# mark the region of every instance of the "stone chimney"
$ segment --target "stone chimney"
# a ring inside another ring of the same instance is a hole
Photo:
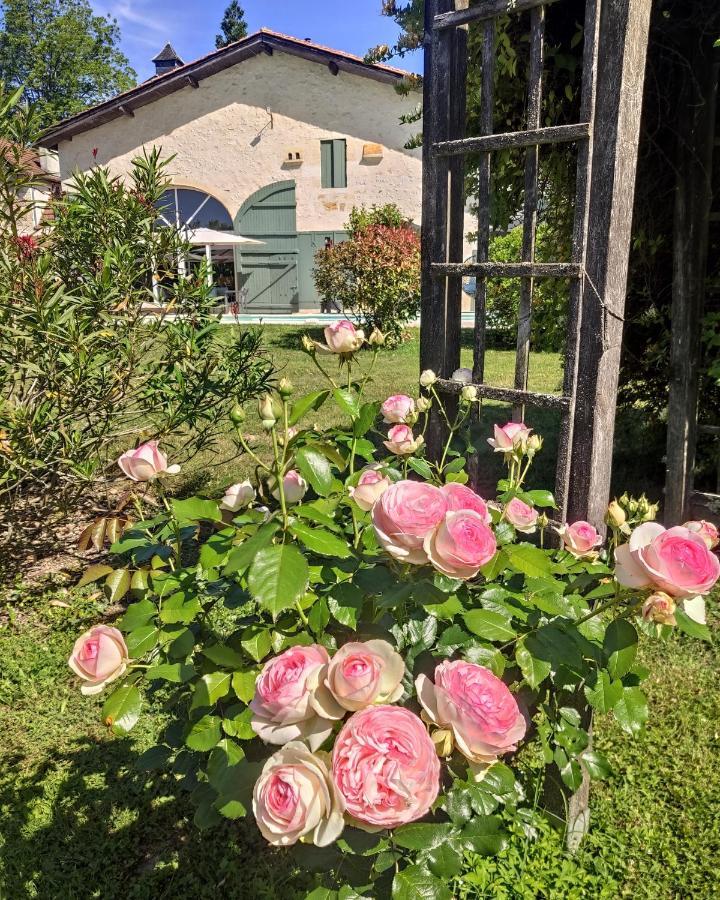
[[[182,60],[169,42],[165,46],[152,60],[155,65],[156,72],[156,76],[162,75],[171,70],[184,64]]]

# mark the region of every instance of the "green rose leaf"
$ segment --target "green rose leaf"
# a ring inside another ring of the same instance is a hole
[[[551,665],[548,661],[539,659],[533,656],[523,643],[519,643],[516,648],[515,657],[524,679],[531,688],[536,689],[547,678],[551,671]]]
[[[353,433],[355,437],[361,437],[367,433],[373,425],[377,417],[381,405],[380,401],[364,403],[359,411],[359,415],[353,426]]]
[[[221,738],[221,721],[218,716],[210,715],[206,715],[193,724],[185,740],[186,745],[191,749],[199,751],[209,751],[218,743]]]
[[[242,543],[231,551],[222,574],[227,575],[244,571],[252,562],[256,554],[262,549],[270,545],[275,534],[279,527],[278,523],[270,522],[260,528]]]
[[[89,567],[84,573],[78,582],[76,586],[81,587],[98,580],[110,574],[114,571],[110,565],[97,564]]]
[[[233,539],[236,537],[236,530],[233,528],[227,528],[217,532],[209,537],[207,541],[203,544],[200,550],[199,559],[200,564],[203,569],[218,568],[223,564],[232,548]]]
[[[463,859],[462,854],[451,842],[446,842],[429,851],[426,855],[426,859],[428,867],[432,874],[444,879],[450,879],[461,873]]]
[[[329,389],[321,391],[312,392],[298,398],[292,406],[290,413],[289,422],[291,426],[296,424],[310,410],[317,411],[327,399],[330,393]]]
[[[486,816],[478,815],[466,824],[460,836],[460,841],[465,848],[479,854],[489,856],[495,855],[500,852],[506,843],[507,835],[500,827],[501,821],[498,816]]]
[[[711,633],[707,625],[699,623],[694,620],[678,607],[675,612],[675,616],[677,624],[680,630],[690,637],[710,642],[711,640]]]
[[[171,748],[163,745],[156,745],[149,748],[140,755],[135,764],[136,769],[142,772],[146,772],[164,769],[172,753]]]
[[[212,706],[229,692],[231,685],[232,673],[223,671],[216,671],[204,675],[195,685],[192,702],[190,706],[191,710],[198,708]]]
[[[167,663],[154,666],[146,671],[145,677],[149,680],[164,680],[174,683],[183,683],[187,681],[195,675],[195,670],[193,666],[180,663]]]
[[[620,678],[628,672],[633,666],[637,652],[638,635],[634,627],[626,619],[616,619],[609,624],[606,629],[603,644],[603,648],[608,659],[607,668],[612,678]]]
[[[250,626],[242,632],[241,641],[241,646],[257,663],[267,656],[271,649],[272,645],[272,640],[270,630],[261,626]]]
[[[581,759],[591,778],[600,780],[606,778],[612,773],[612,769],[608,761],[604,755],[595,751],[588,751],[583,753]]]
[[[622,729],[633,736],[638,734],[643,728],[648,716],[648,710],[647,701],[641,689],[637,687],[627,687],[622,690],[622,695],[613,708],[615,716]]]
[[[293,606],[304,594],[307,588],[309,579],[309,568],[306,559],[295,546],[288,545],[266,547],[258,552],[249,570],[248,585],[252,597],[275,618],[282,610]]]
[[[428,462],[424,459],[410,456],[407,460],[408,466],[410,468],[426,480],[431,480],[433,476],[433,472]]]
[[[159,630],[153,625],[146,625],[132,631],[126,638],[126,642],[130,656],[134,658],[138,658],[143,656],[157,645],[159,634]]]
[[[130,605],[123,616],[117,623],[117,627],[126,632],[130,632],[148,623],[157,613],[157,609],[153,603],[148,599],[144,599]]]
[[[306,446],[298,450],[295,456],[295,463],[302,476],[309,482],[318,495],[326,496],[332,488],[333,478],[331,467],[327,457],[311,447]]]
[[[137,722],[140,714],[141,706],[141,697],[137,687],[131,684],[123,684],[114,691],[107,699],[102,708],[102,719],[115,735],[124,736],[128,734]]]
[[[171,508],[176,519],[180,522],[223,521],[218,505],[215,501],[205,499],[197,497],[192,497],[185,500],[175,500],[171,501]]]
[[[401,870],[395,875],[392,885],[392,900],[451,900],[452,894],[450,890],[442,881],[431,874],[421,865],[413,865]]]
[[[235,669],[243,666],[245,661],[241,653],[227,645],[218,643],[208,646],[203,649],[203,655],[209,659],[217,665]]]
[[[489,641],[508,641],[515,637],[516,633],[509,617],[501,613],[483,609],[477,609],[466,612],[463,617],[467,628],[474,634]]]
[[[585,686],[585,695],[591,705],[600,713],[606,713],[613,709],[623,695],[623,686],[621,681],[612,679],[609,673],[605,670],[600,670],[597,674],[595,684]]]
[[[550,491],[544,490],[533,490],[523,492],[522,496],[525,501],[537,507],[548,507],[557,509],[557,507],[554,496]]]
[[[358,401],[354,393],[349,390],[341,388],[335,388],[332,393],[335,400],[342,411],[354,421],[359,417],[359,408]]]
[[[451,830],[449,824],[436,824],[410,823],[393,830],[393,842],[403,848],[411,850],[429,850],[437,847],[448,840]]]
[[[290,531],[310,550],[320,555],[339,558],[347,558],[353,554],[347,541],[324,529],[311,527],[303,523],[295,522],[290,527]]]
[[[504,550],[511,567],[520,572],[530,577],[541,577],[551,574],[551,561],[544,551],[527,543],[507,545]]]
[[[333,587],[331,592],[327,599],[329,611],[338,622],[352,629],[356,629],[363,601],[363,592],[355,584],[343,583]]]
[[[117,603],[128,593],[131,583],[131,575],[128,569],[119,569],[112,572],[107,578],[104,584],[104,591],[107,598],[111,603]]]
[[[255,669],[248,671],[238,671],[233,673],[232,678],[232,688],[239,699],[245,703],[249,703],[253,697],[255,692],[255,685],[258,673]]]

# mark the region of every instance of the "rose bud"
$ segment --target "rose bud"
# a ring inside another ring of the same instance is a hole
[[[619,529],[626,523],[627,517],[625,512],[617,501],[618,500],[612,500],[609,505],[606,516],[606,521],[609,526],[615,529]]]
[[[324,753],[311,753],[301,741],[291,741],[270,757],[265,764],[253,792],[252,808],[259,828],[264,838],[273,846],[291,846],[304,837],[320,848],[336,841],[344,827],[344,802],[331,776],[329,755]]]
[[[518,531],[522,533],[531,534],[536,531],[538,516],[538,511],[516,497],[511,499],[505,508],[504,513],[506,520]]]
[[[258,412],[260,417],[263,422],[263,426],[266,427],[265,423],[273,423],[282,416],[282,406],[277,399],[266,393],[259,398],[258,405]]]
[[[219,505],[220,509],[235,513],[240,509],[249,506],[254,500],[256,496],[256,490],[248,479],[240,483],[234,484],[227,488],[225,493]]]
[[[169,466],[165,455],[159,450],[157,441],[148,441],[135,449],[127,451],[119,457],[117,464],[128,478],[136,482],[148,482],[164,475],[174,475],[180,471],[180,466],[176,464]]]
[[[642,607],[642,616],[645,621],[652,622],[663,625],[676,625],[676,620],[674,614],[676,607],[675,601],[666,592],[655,592],[646,599]]]
[[[339,704],[346,710],[356,711],[372,705],[396,702],[403,694],[402,680],[405,673],[405,665],[402,658],[387,641],[378,639],[364,642],[351,642],[344,645],[335,653],[328,666],[325,684]]]
[[[374,467],[368,467],[362,471],[356,487],[349,487],[349,494],[358,507],[365,511],[369,511],[382,494],[393,484],[388,477],[383,475]]]
[[[702,537],[706,544],[709,550],[713,550],[720,542],[720,534],[717,527],[711,522],[704,520],[685,522],[684,527]]]
[[[532,434],[527,440],[527,448],[526,452],[531,459],[536,453],[540,451],[543,445],[543,439],[540,435]]]
[[[120,677],[126,671],[129,655],[123,634],[116,628],[105,625],[96,625],[77,639],[67,664],[85,683],[81,686],[81,692],[86,695],[98,694],[106,685]]]
[[[388,440],[383,442],[385,447],[392,453],[399,455],[409,455],[414,453],[424,444],[424,439],[422,435],[414,436],[412,430],[409,426],[402,424],[398,424],[389,430],[388,435]]]
[[[421,374],[419,379],[421,386],[427,388],[433,386],[437,380],[437,374],[432,370],[426,368]]]
[[[506,454],[519,450],[523,452],[527,449],[528,442],[531,430],[525,424],[521,423],[510,422],[502,426],[494,425],[494,438],[489,438],[488,443],[493,447],[495,452],[502,452]]]
[[[303,335],[301,340],[301,344],[304,351],[311,354],[314,354],[316,350],[316,345],[314,341],[307,335]]]
[[[286,399],[291,396],[295,389],[293,384],[288,378],[282,377],[278,385],[278,391],[281,397]]]
[[[478,393],[477,388],[473,385],[465,385],[461,392],[461,399],[468,403],[473,403],[478,401]]]
[[[399,394],[388,397],[383,403],[380,410],[383,416],[383,421],[388,424],[406,423],[408,419],[415,411],[415,401],[410,396]]]
[[[369,345],[375,347],[379,347],[384,345],[386,340],[384,334],[377,328],[373,328],[368,340]]]
[[[299,502],[303,497],[307,491],[308,487],[307,483],[299,473],[295,470],[290,470],[285,475],[283,479],[283,492],[286,503],[291,504]],[[271,494],[276,500],[280,500],[280,493],[276,484],[271,490]]]
[[[246,418],[246,414],[244,408],[240,404],[236,404],[231,410],[229,416],[232,423],[236,425],[242,424]]]
[[[419,413],[424,413],[430,410],[432,405],[432,401],[429,397],[420,396],[416,402],[416,408]]]

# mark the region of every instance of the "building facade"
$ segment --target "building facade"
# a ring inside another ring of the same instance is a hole
[[[320,307],[311,274],[316,250],[344,237],[344,225],[353,206],[396,203],[406,217],[419,225],[421,205],[421,151],[404,149],[415,128],[399,120],[417,107],[421,95],[415,90],[401,97],[395,87],[408,80],[405,72],[387,66],[366,64],[358,58],[305,41],[263,30],[191,64],[183,64],[169,45],[157,57],[158,74],[134,89],[59,124],[43,141],[58,150],[62,183],[71,186],[73,174],[98,164],[108,167],[113,175],[123,175],[143,148],[161,147],[163,155],[172,156],[172,188],[163,215],[179,224],[235,232],[260,243],[213,250],[213,262],[225,272],[244,312],[287,313]]]

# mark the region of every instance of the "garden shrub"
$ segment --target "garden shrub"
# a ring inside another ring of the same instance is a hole
[[[6,495],[33,492],[50,504],[68,503],[104,472],[108,456],[135,436],[164,440],[181,461],[212,445],[225,424],[229,404],[256,395],[266,383],[272,367],[261,352],[259,332],[246,331],[229,338],[212,311],[205,269],[180,279],[176,263],[190,248],[175,228],[159,227],[157,206],[168,184],[168,163],[156,148],[135,159],[126,180],[112,176],[102,166],[77,175],[67,194],[53,204],[54,216],[39,233],[22,233],[30,208],[24,197],[34,181],[23,163],[22,151],[32,146],[36,134],[31,111],[17,107],[17,97],[1,94],[0,137],[13,149],[0,157],[0,493]],[[148,306],[157,306],[152,280],[159,282],[164,305],[157,315],[148,315]]]
[[[353,209],[345,227],[349,234],[349,240],[317,251],[314,272],[316,288],[321,296],[341,304],[345,312],[353,314],[368,334],[376,327],[385,335],[388,346],[396,346],[402,339],[404,325],[418,314],[420,295],[420,236],[402,216],[396,205],[389,204],[381,207]]]
[[[589,522],[551,522],[556,507],[551,492],[525,488],[528,471],[543,441],[521,422],[495,427],[490,443],[508,466],[495,500],[488,503],[467,486],[468,418],[479,398],[472,384],[464,387],[439,460],[425,458],[423,434],[433,404],[445,416],[432,371],[421,374],[422,397],[391,396],[382,404],[363,400],[370,373],[355,378],[354,359],[365,338],[347,321],[326,328],[325,343],[303,341],[327,386],[297,399],[289,381],[260,399],[258,412],[274,448],[270,460],[256,456],[243,432],[243,413],[234,412],[239,442],[256,466],[257,479],[230,486],[221,501],[198,497],[168,501],[162,481],[173,468],[156,447],[140,447],[121,456],[120,467],[134,481],[137,515],[111,549],[115,563],[90,567],[81,583],[102,582],[110,600],[133,599],[116,626],[96,625],[78,638],[69,663],[89,695],[114,685],[102,706],[101,718],[115,735],[127,735],[141,716],[145,694],[163,696],[170,720],[157,745],[143,754],[143,768],[169,769],[191,797],[200,829],[252,813],[268,842],[292,850],[303,869],[317,874],[312,899],[355,896],[432,897],[442,900],[500,886],[533,842],[549,840],[541,801],[547,781],[577,791],[586,776],[601,780],[611,771],[607,759],[590,744],[588,712],[611,713],[629,738],[641,733],[649,714],[642,684],[649,672],[635,661],[639,632],[662,637],[676,627],[695,638],[708,639],[703,599],[720,577],[717,528],[701,521],[667,529],[652,521],[657,507],[625,496],[608,507],[608,545]],[[313,413],[325,402],[335,402],[348,423],[322,432],[313,428]],[[335,357],[348,376],[342,386],[322,362]],[[524,895],[532,896],[533,873],[524,872]],[[572,865],[558,874],[558,884],[572,881]],[[375,364],[380,343],[376,333],[369,338]],[[148,491],[161,501],[142,513]],[[480,857],[498,856],[497,865],[483,865]]]

